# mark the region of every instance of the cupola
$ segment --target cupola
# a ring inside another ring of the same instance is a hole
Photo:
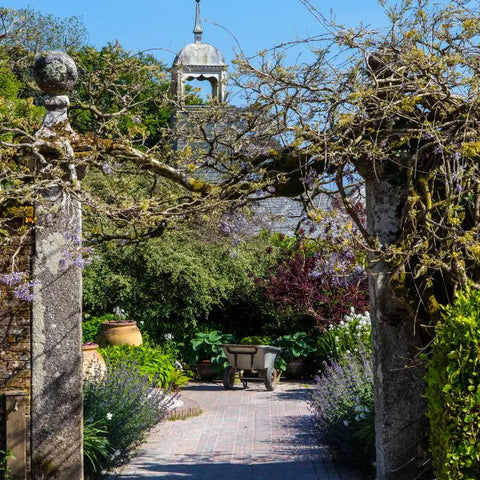
[[[188,44],[179,52],[174,61],[171,69],[173,94],[178,102],[183,104],[185,96],[185,82],[194,80],[207,81],[211,84],[211,94],[212,98],[219,102],[225,102],[225,89],[227,65],[221,52],[215,47],[202,41],[203,28],[201,24],[200,5],[200,0],[196,0],[196,9],[195,26],[193,31],[194,35],[194,43]]]

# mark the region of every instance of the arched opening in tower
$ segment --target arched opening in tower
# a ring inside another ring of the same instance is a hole
[[[218,80],[214,77],[207,77],[203,75],[198,76],[186,77],[186,83],[192,90],[193,95],[200,100],[199,104],[206,104],[218,98]]]

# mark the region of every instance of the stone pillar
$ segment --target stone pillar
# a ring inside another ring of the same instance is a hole
[[[425,468],[421,461],[425,459],[426,422],[425,417],[426,404],[423,395],[426,386],[423,380],[424,367],[417,357],[423,346],[418,327],[415,328],[414,311],[406,304],[397,299],[390,281],[390,273],[387,265],[382,262],[375,262],[369,273],[369,280],[371,304],[373,361],[375,384],[375,404],[376,462],[377,480],[413,480]],[[396,182],[374,178],[366,181],[368,227],[370,234],[378,238],[382,245],[392,244],[397,238],[400,232],[400,219],[406,196],[405,188]]]
[[[81,271],[73,265],[67,266],[62,260],[71,246],[71,237],[81,235],[81,212],[79,203],[59,186],[53,185],[42,192],[42,198],[35,206],[36,222],[32,277],[41,284],[36,288],[32,309],[32,384],[31,417],[32,429],[31,448],[33,479],[54,478],[58,480],[83,480],[82,421],[82,355],[81,314],[82,296]],[[39,140],[55,140],[55,145],[61,149],[46,149],[44,157],[51,162],[58,160],[54,155],[62,155],[63,160],[67,159],[65,170],[66,180],[74,171],[74,161],[71,140],[75,138],[67,117],[68,98],[65,94],[71,89],[77,77],[75,64],[69,56],[61,52],[52,52],[37,59],[34,71],[37,84],[47,95],[45,102],[47,113],[42,127],[36,135]]]

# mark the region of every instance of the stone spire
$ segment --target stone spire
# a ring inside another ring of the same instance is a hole
[[[203,29],[201,24],[200,5],[200,0],[196,0],[197,4],[196,6],[196,10],[195,27],[193,31],[194,35],[195,43],[202,43],[202,37]]]
[[[174,61],[172,67],[172,91],[175,98],[179,103],[183,104],[185,99],[185,83],[192,80],[207,81],[212,85],[212,97],[221,103],[225,101],[225,91],[227,66],[223,56],[219,50],[215,47],[202,41],[202,37],[203,29],[201,24],[200,5],[200,0],[196,0],[196,13],[195,26],[193,31],[194,35],[194,42],[187,45],[179,52]]]

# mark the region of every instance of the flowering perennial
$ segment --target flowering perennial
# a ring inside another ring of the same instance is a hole
[[[314,387],[310,399],[310,405],[314,415],[316,431],[321,442],[329,446],[333,454],[339,461],[352,462],[362,467],[371,468],[374,458],[374,409],[373,378],[370,352],[362,347],[357,354],[348,353],[338,361],[324,362],[323,370],[315,379]]]

